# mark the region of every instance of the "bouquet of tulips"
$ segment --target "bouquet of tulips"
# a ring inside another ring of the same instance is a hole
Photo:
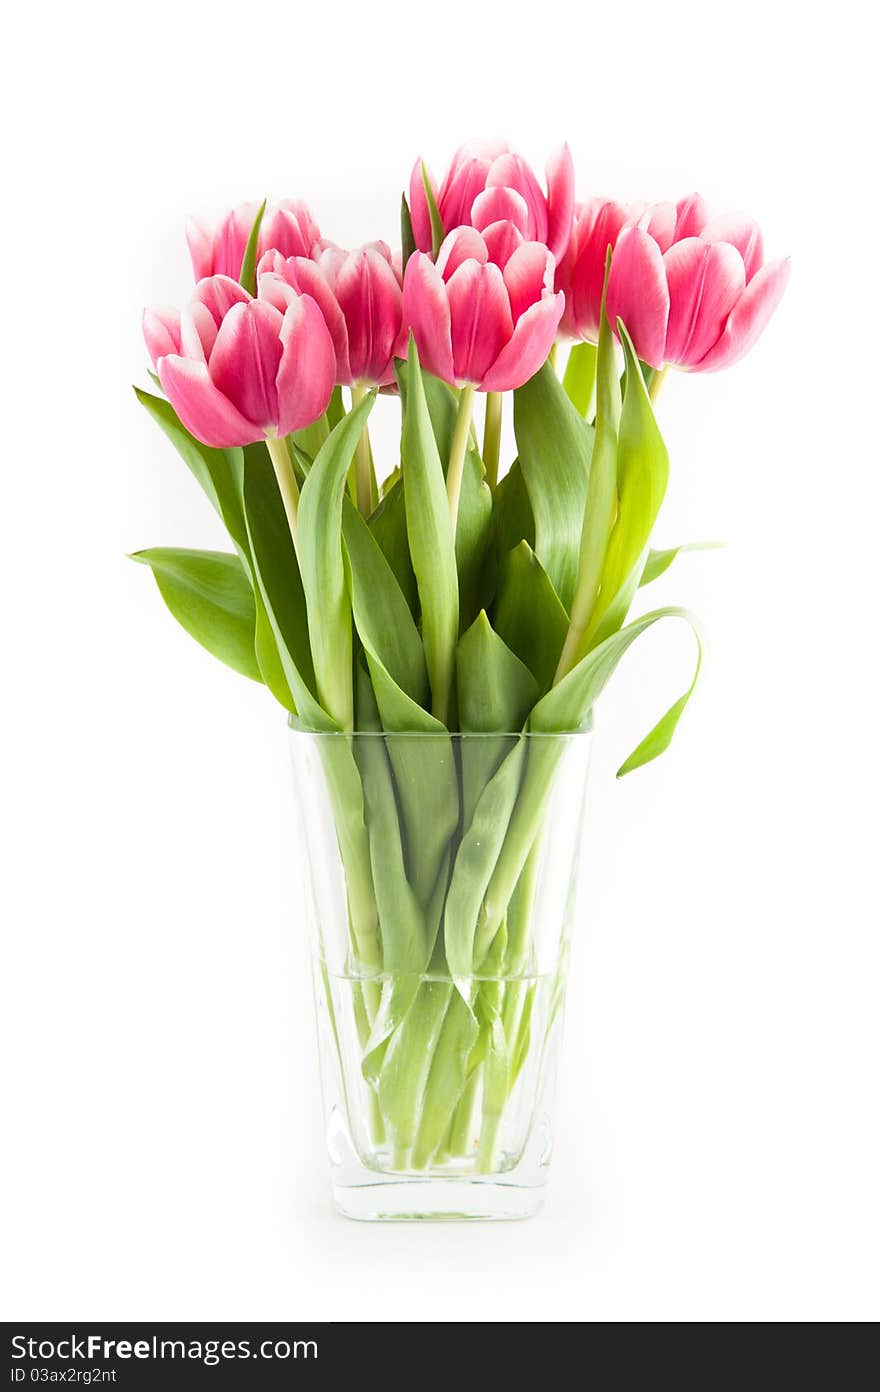
[[[265,684],[300,729],[339,735],[322,750],[347,891],[351,967],[365,982],[357,1011],[363,1074],[376,1099],[375,1125],[402,1166],[422,1168],[454,1144],[462,1101],[483,1069],[484,1113],[479,1166],[492,1168],[494,1124],[521,1066],[528,1000],[507,1011],[491,975],[514,982],[529,964],[528,875],[558,757],[558,746],[521,737],[583,730],[601,691],[631,643],[662,617],[690,618],[676,607],[629,615],[639,591],[670,566],[678,550],[651,550],[651,535],[667,486],[668,456],[653,410],[667,368],[712,372],[739,359],[760,334],[786,287],[788,261],[765,262],[759,228],[749,217],[713,217],[698,196],[652,205],[576,199],[571,155],[565,146],[549,161],[543,185],[525,160],[503,144],[474,143],[459,150],[441,183],[418,161],[402,203],[400,249],[376,241],[349,251],[326,239],[303,202],[241,206],[212,229],[193,224],[188,239],[197,284],[185,308],[146,310],[143,326],[157,390],[136,394],[174,444],[224,522],[234,549],[228,553],[163,548],[140,552],[173,615],[201,644],[240,673]],[[625,760],[624,774],[666,750],[694,682]],[[370,445],[370,414],[393,404],[401,413],[400,453],[380,466]],[[511,412],[517,458],[501,460],[502,421]],[[359,746],[356,732],[427,737]],[[447,992],[426,991],[427,977],[448,980]],[[469,733],[498,737],[468,746]]]

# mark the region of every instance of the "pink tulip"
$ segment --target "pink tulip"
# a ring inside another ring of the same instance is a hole
[[[564,254],[570,237],[574,207],[574,170],[568,145],[563,145],[549,160],[546,172],[547,190],[545,194],[528,163],[504,142],[473,141],[459,148],[439,189],[431,182],[445,231],[467,224],[481,231],[497,221],[511,221],[526,240],[544,243],[558,260]],[[415,163],[410,182],[410,208],[416,247],[427,253],[433,248],[429,209],[422,176],[421,162]]]
[[[155,368],[160,357],[170,354],[179,354],[181,350],[181,333],[180,314],[176,309],[164,307],[145,308],[143,315],[143,333],[151,360]]]
[[[404,324],[412,329],[423,367],[453,385],[474,385],[483,391],[499,392],[520,386],[542,366],[553,344],[563,309],[563,296],[553,292],[554,258],[543,243],[525,240],[517,227],[505,221],[488,226],[483,234],[468,226],[456,228],[444,240],[435,265],[428,254],[417,252],[408,260],[404,278],[403,299]]]
[[[274,434],[282,436],[309,425],[326,411],[333,386],[335,356],[332,341],[318,305],[307,295],[292,295],[283,312],[273,305],[251,297],[231,278],[216,276],[199,282],[189,305],[180,316],[180,350],[157,357],[157,371],[163,388],[184,426],[203,443],[218,448],[241,446]]]
[[[246,203],[226,214],[213,230],[203,223],[192,219],[187,225],[187,238],[196,281],[219,274],[238,279],[245,250],[259,205],[255,203]],[[258,256],[270,250],[277,250],[285,256],[311,256],[314,245],[320,241],[320,231],[305,203],[293,200],[284,200],[277,205],[267,208],[262,221],[258,241]]]
[[[627,327],[639,356],[657,370],[669,364],[690,371],[709,371],[728,366],[743,356],[760,335],[784,292],[791,268],[787,258],[764,264],[762,234],[753,219],[735,216],[712,218],[702,199],[696,194],[672,204],[626,206],[595,200],[578,210],[569,251],[557,275],[557,287],[567,294],[563,331],[592,342],[597,340],[606,251],[610,244],[613,250],[606,309],[613,328],[619,316]]]
[[[258,265],[258,296],[283,310],[292,292],[309,294],[321,308],[333,341],[336,358],[336,382],[342,385],[389,385],[394,379],[393,359],[404,355],[406,339],[402,321],[402,296],[399,271],[393,267],[390,249],[379,241],[350,253],[328,245],[312,260],[299,256],[287,258],[277,251],[267,252]]]

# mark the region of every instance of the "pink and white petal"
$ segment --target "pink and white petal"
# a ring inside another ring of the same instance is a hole
[[[474,227],[481,231],[495,222],[508,221],[515,225],[524,237],[529,236],[529,210],[524,198],[514,189],[502,187],[490,187],[483,190],[474,200],[471,210],[471,221]]]
[[[236,280],[224,275],[215,275],[198,282],[193,293],[193,300],[202,304],[210,311],[218,327],[229,310],[237,303],[248,303],[251,297]]]
[[[411,329],[417,346],[421,363],[427,370],[451,384],[455,381],[452,347],[450,310],[445,282],[428,255],[416,252],[408,260],[404,275],[403,296],[403,322],[407,333]]]
[[[230,448],[251,443],[263,437],[260,428],[242,415],[212,382],[206,364],[187,357],[172,355],[161,358],[158,367],[158,373],[163,389],[180,420],[188,431],[203,443],[214,448]]]
[[[733,214],[712,218],[706,225],[700,234],[705,241],[730,243],[738,249],[744,262],[747,284],[763,264],[763,240],[760,228],[755,220],[749,217]]]
[[[317,303],[322,312],[333,342],[337,361],[337,380],[340,384],[351,385],[352,379],[349,355],[349,339],[345,317],[334,292],[328,282],[323,270],[326,261],[317,262],[304,258],[294,258],[286,263],[286,277],[297,293],[310,295]],[[334,248],[333,265],[336,260]]]
[[[277,309],[264,301],[254,300],[247,304],[233,306],[222,322],[209,361],[209,372],[214,385],[226,396],[243,416],[259,425],[263,431],[277,425],[278,409],[276,381],[282,353],[280,334],[283,317]]]
[[[212,230],[202,220],[188,219],[186,226],[186,237],[195,280],[198,281],[213,274],[214,268],[214,239]]]
[[[178,311],[170,306],[145,307],[143,314],[142,325],[145,342],[154,368],[159,358],[169,354],[181,354],[181,317]]]
[[[557,261],[565,254],[571,237],[575,202],[575,178],[573,162],[569,147],[566,143],[551,155],[546,168],[547,192],[547,244]]]
[[[258,271],[257,278],[257,299],[272,305],[283,315],[292,299],[297,297],[300,292],[292,283],[288,275],[272,271]]]
[[[517,323],[512,336],[479,384],[483,391],[505,391],[517,388],[537,372],[546,360],[556,337],[563,309],[562,293],[554,295],[546,295],[524,313]]]
[[[196,360],[209,361],[218,331],[218,327],[209,309],[201,302],[193,300],[184,310],[181,316],[181,353]]]
[[[657,243],[662,253],[668,250],[675,238],[675,229],[677,217],[675,205],[669,202],[661,202],[647,205],[638,221],[638,225],[650,234]]]
[[[481,264],[489,260],[489,255],[484,238],[479,231],[469,225],[463,225],[453,229],[445,238],[439,250],[435,264],[437,270],[446,282],[465,260],[474,260]]]
[[[693,371],[714,371],[731,365],[744,356],[760,336],[782,297],[790,277],[790,260],[786,258],[765,264],[754,276],[730,314],[719,338],[702,359],[691,366]]]
[[[730,313],[745,289],[745,272],[742,258],[738,250],[727,242],[709,243],[698,237],[677,242],[663,257],[669,292],[669,313],[666,341],[666,361],[684,367],[691,366],[703,358],[719,337]]]
[[[485,188],[491,160],[481,156],[472,156],[457,164],[454,159],[438,195],[438,209],[445,230],[471,221],[471,210],[475,199]]]
[[[486,187],[507,187],[513,189],[523,197],[528,209],[528,235],[530,239],[546,242],[548,233],[547,200],[533,171],[524,159],[517,154],[507,153],[493,161],[486,180]]]
[[[678,201],[676,208],[676,220],[674,236],[675,241],[699,235],[711,216],[708,207],[702,196],[695,192]]]
[[[285,313],[280,333],[282,352],[277,375],[278,433],[283,436],[312,424],[326,411],[336,378],[336,352],[321,309],[311,296],[304,295],[291,303]]]
[[[523,235],[515,224],[508,221],[492,223],[484,229],[482,235],[489,260],[503,269],[515,251],[525,243]]]
[[[402,298],[400,286],[388,260],[372,247],[351,253],[340,269],[336,282],[335,295],[344,317],[348,333],[348,350],[351,374],[354,381],[378,384],[388,380],[393,350],[400,336],[402,320]]]
[[[629,220],[629,209],[624,205],[609,199],[596,209],[591,209],[591,225],[580,234],[578,254],[566,292],[568,297],[566,321],[574,324],[576,336],[596,342],[600,323],[602,293],[605,280],[607,250],[609,246],[614,250]]]
[[[494,263],[480,264],[470,259],[462,264],[446,284],[451,320],[452,349],[456,381],[479,383],[512,335],[514,328],[509,298],[501,270]]]
[[[607,292],[606,309],[611,329],[616,333],[618,318],[622,320],[641,359],[654,368],[661,368],[664,364],[670,300],[663,257],[654,238],[640,227],[630,227],[622,230],[613,254]]]
[[[503,269],[503,279],[509,295],[511,311],[514,322],[547,291],[552,291],[555,265],[552,255],[544,244],[533,242],[524,242],[510,257]]]

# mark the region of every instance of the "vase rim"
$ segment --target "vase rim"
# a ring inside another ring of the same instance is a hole
[[[442,738],[473,741],[523,738],[530,741],[586,739],[593,734],[593,719],[591,711],[581,728],[558,731],[534,731],[526,729],[493,731],[449,731],[441,728],[436,731],[358,730],[351,731],[335,730],[316,730],[300,723],[295,715],[289,713],[287,725],[291,735],[329,741],[354,739],[367,741],[375,739],[410,739],[418,741],[435,741]]]

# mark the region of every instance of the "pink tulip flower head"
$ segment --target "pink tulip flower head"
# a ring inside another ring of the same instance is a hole
[[[378,241],[351,252],[330,245],[317,252],[313,260],[298,256],[287,258],[277,251],[267,252],[258,265],[258,297],[283,309],[291,292],[310,295],[320,307],[333,341],[336,358],[336,382],[341,385],[390,385],[394,379],[394,358],[404,355],[406,338],[402,316],[402,295],[399,271],[394,268],[390,248]]]
[[[160,357],[170,354],[181,354],[181,317],[179,312],[173,308],[163,306],[144,309],[142,324],[144,337],[154,369]]]
[[[545,193],[529,164],[504,142],[473,141],[459,148],[439,188],[430,180],[445,231],[467,224],[481,231],[498,221],[511,221],[526,240],[545,244],[557,260],[564,254],[570,237],[574,207],[574,169],[568,145],[563,145],[547,163]],[[432,251],[432,235],[428,202],[424,186],[421,162],[415,163],[410,182],[410,209],[415,243],[422,252]]]
[[[435,264],[427,253],[415,252],[406,265],[403,292],[404,323],[412,330],[423,367],[452,385],[474,385],[480,390],[497,392],[519,387],[543,365],[555,340],[565,297],[553,289],[555,260],[544,243],[525,240],[517,225],[498,221],[481,233],[468,225],[455,229],[444,239]]]
[[[183,425],[200,441],[215,448],[243,446],[273,434],[282,436],[311,424],[326,410],[333,387],[335,360],[333,344],[320,309],[310,296],[292,294],[283,312],[271,304],[252,298],[236,281],[221,275],[199,281],[191,302],[179,318],[180,349],[157,357],[156,364],[161,384]],[[144,319],[153,334],[153,321],[148,312]],[[148,336],[148,346],[154,347],[158,338]]]
[[[187,239],[196,280],[219,274],[238,280],[245,250],[259,205],[255,203],[245,203],[225,215],[213,230],[205,224],[191,219],[187,227]],[[309,256],[322,235],[305,202],[284,199],[279,205],[267,207],[261,225],[258,240],[258,256],[270,250],[277,250],[284,256]]]
[[[579,213],[571,246],[556,282],[568,301],[563,329],[577,337],[596,341],[606,250],[614,248],[607,292],[607,313],[613,328],[619,317],[627,327],[639,357],[657,370],[669,364],[688,371],[710,371],[729,366],[743,356],[758,338],[783,294],[791,270],[788,258],[764,263],[762,236],[754,220],[743,217],[711,218],[701,197],[693,195],[677,203],[626,208],[613,204],[586,205]]]

